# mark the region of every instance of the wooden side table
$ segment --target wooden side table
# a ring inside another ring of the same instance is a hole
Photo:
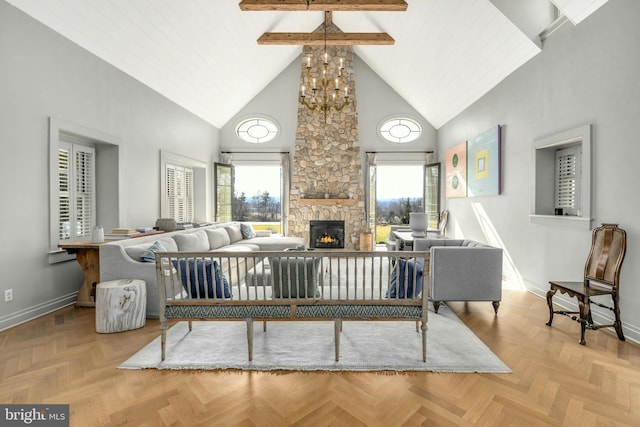
[[[100,280],[100,273],[99,250],[101,243],[81,242],[75,242],[71,243],[59,244],[58,247],[65,250],[70,254],[75,254],[77,262],[80,264],[84,274],[84,279],[83,284],[77,295],[76,307],[95,307],[95,289]]]

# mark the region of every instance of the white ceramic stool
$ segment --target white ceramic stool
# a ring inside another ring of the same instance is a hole
[[[146,317],[146,286],[143,280],[122,279],[99,283],[96,288],[96,331],[99,333],[110,333],[119,332],[141,328],[145,325]]]

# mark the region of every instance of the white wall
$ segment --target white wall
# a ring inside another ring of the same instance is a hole
[[[542,295],[547,291],[549,280],[581,280],[590,244],[590,231],[585,231],[532,224],[529,219],[531,192],[531,146],[534,139],[589,123],[593,123],[592,148],[592,226],[607,222],[619,223],[628,233],[628,250],[622,269],[620,295],[623,325],[627,337],[640,342],[640,289],[637,285],[640,274],[640,223],[637,216],[640,206],[636,185],[637,161],[640,156],[637,125],[640,114],[640,60],[638,41],[640,37],[640,2],[633,0],[610,1],[577,26],[567,23],[545,42],[542,52],[506,79],[489,93],[438,131],[439,155],[442,160],[447,149],[497,124],[503,125],[503,192],[502,196],[445,200],[452,219],[448,230],[456,235],[502,245],[507,256],[505,271],[533,292]],[[548,313],[540,312],[540,323],[547,321]]]
[[[0,220],[3,227],[0,249],[0,297],[4,289],[13,288],[14,302],[6,303],[0,298],[0,330],[73,301],[83,278],[79,265],[74,261],[49,265],[47,254],[49,243],[49,181],[48,118],[53,117],[114,136],[120,141],[119,153],[120,215],[121,226],[153,225],[160,214],[160,150],[166,150],[211,164],[217,157],[220,131],[203,121],[4,2],[0,0],[0,142],[2,149],[0,160],[0,174],[2,178]],[[116,201],[100,199],[98,205]]]
[[[436,150],[436,130],[386,83],[377,75],[358,57],[354,55],[355,90],[357,95],[360,144],[362,151],[419,151]],[[265,151],[276,152],[287,151],[293,154],[297,122],[297,112],[300,81],[301,59],[296,59],[260,93],[226,124],[221,128],[221,150],[226,151],[247,151],[256,152]],[[281,133],[278,138],[263,144],[252,144],[241,141],[235,134],[235,129],[239,121],[256,115],[265,115],[275,120],[281,128]],[[382,140],[377,134],[377,129],[380,123],[391,116],[402,116],[412,118],[422,126],[423,134],[419,139],[411,143],[400,145]]]

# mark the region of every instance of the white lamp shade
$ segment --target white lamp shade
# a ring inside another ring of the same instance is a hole
[[[412,231],[412,237],[424,237],[427,230],[428,226],[429,217],[427,213],[410,213],[410,218],[409,225]]]

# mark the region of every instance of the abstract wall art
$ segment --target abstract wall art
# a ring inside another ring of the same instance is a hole
[[[464,142],[449,149],[446,153],[445,167],[446,171],[446,198],[467,197],[467,142]]]
[[[467,197],[473,197],[499,195],[501,192],[501,126],[496,126],[467,141]]]

